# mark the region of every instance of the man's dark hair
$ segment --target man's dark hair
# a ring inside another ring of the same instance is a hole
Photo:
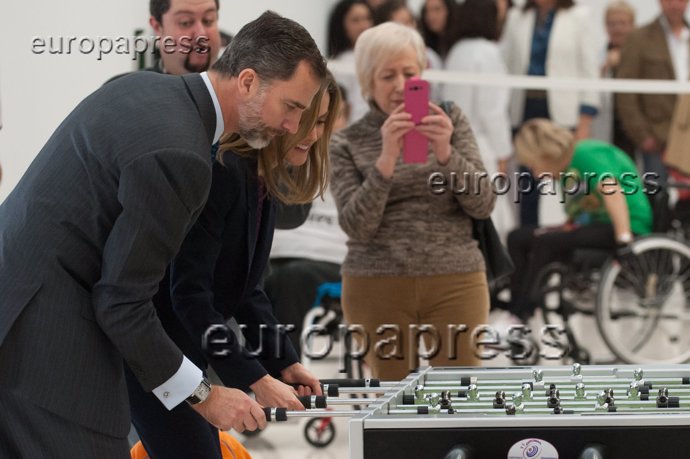
[[[150,0],[149,6],[150,14],[153,17],[160,23],[162,22],[162,17],[170,8],[170,4],[171,0]],[[216,8],[219,11],[219,0],[215,0]]]
[[[291,78],[300,62],[305,61],[311,68],[316,78],[323,81],[327,74],[326,63],[311,35],[300,25],[294,21],[283,17],[271,11],[267,11],[258,18],[244,26],[233,38],[230,44],[211,68],[226,77],[236,77],[243,69],[253,69],[261,79],[268,81],[278,80],[285,81]]]
[[[476,38],[482,38],[493,41],[497,40],[498,36],[498,19],[496,0],[466,0],[459,8],[459,12],[457,22],[457,40]]]

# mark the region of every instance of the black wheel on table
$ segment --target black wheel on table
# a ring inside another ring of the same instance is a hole
[[[613,353],[625,363],[683,363],[690,360],[690,336],[685,329],[690,322],[690,247],[685,242],[664,236],[652,235],[635,241],[630,245],[634,256],[622,263],[617,260],[609,261],[603,270],[595,307],[596,321],[602,337]]]
[[[304,430],[304,435],[307,442],[313,446],[319,448],[323,448],[329,445],[334,440],[336,431],[331,418],[325,417],[321,418],[314,418],[309,420],[306,424]]]

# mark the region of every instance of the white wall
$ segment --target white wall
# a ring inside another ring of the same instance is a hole
[[[61,121],[81,99],[96,89],[111,76],[131,70],[134,64],[128,56],[109,54],[99,61],[95,54],[83,55],[77,52],[67,55],[31,54],[32,37],[107,37],[131,36],[134,29],[146,26],[148,18],[148,0],[72,0],[50,1],[24,0],[3,2],[0,8],[3,25],[0,29],[0,93],[3,127],[0,131],[0,162],[3,168],[3,178],[0,184],[0,202],[7,196],[35,156]],[[312,34],[323,51],[325,44],[327,14],[336,0],[221,0],[220,23],[222,29],[235,33],[241,26],[267,9],[272,9],[303,24]],[[646,22],[658,14],[657,0],[629,0],[639,11],[638,22]],[[603,24],[604,1],[598,0],[578,0],[591,8],[593,24]],[[408,0],[414,12],[419,12],[424,0]],[[602,44],[604,35],[602,25],[598,32]]]

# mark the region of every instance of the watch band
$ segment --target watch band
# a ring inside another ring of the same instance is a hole
[[[211,390],[211,386],[209,380],[205,376],[200,383],[191,395],[184,400],[190,405],[195,405],[202,402],[206,400]]]

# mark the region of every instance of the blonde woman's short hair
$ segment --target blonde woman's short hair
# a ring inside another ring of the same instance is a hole
[[[605,13],[605,18],[608,18],[609,14],[616,12],[620,12],[628,14],[631,19],[633,24],[635,23],[635,19],[636,13],[635,9],[627,2],[623,0],[612,0],[607,6]]]
[[[517,134],[514,141],[516,154],[518,162],[528,167],[533,167],[537,162],[544,161],[555,161],[572,152],[575,144],[575,136],[569,129],[562,127],[547,119],[541,119],[537,118],[525,122]]]
[[[415,50],[420,71],[424,70],[427,64],[426,49],[423,38],[417,31],[407,26],[391,22],[386,22],[366,30],[358,37],[354,49],[356,71],[363,98],[368,101],[372,98],[374,75],[379,68],[392,57],[397,55],[411,47]]]

